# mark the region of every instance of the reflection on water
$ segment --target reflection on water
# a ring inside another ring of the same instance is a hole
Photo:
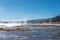
[[[56,26],[44,26],[46,27],[40,26],[35,26],[37,27],[32,26],[24,29],[29,31],[24,31],[16,32],[12,32],[0,31],[0,40],[59,40],[60,39],[60,35],[57,34],[57,32],[60,32],[60,27]]]

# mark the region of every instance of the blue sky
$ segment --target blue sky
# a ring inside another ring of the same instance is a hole
[[[29,20],[34,19],[40,19],[53,17],[59,15],[60,15],[60,0],[0,0],[0,19],[1,21],[14,20],[23,21],[21,20],[26,20],[31,19]]]

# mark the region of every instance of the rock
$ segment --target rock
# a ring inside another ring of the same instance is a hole
[[[60,31],[58,34],[60,35]]]

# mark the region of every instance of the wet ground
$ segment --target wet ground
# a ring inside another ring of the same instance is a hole
[[[60,40],[60,35],[57,33],[60,32],[60,27],[58,26],[27,26],[27,27],[23,29],[26,31],[21,31],[17,32],[19,31],[13,32],[0,31],[0,40]]]

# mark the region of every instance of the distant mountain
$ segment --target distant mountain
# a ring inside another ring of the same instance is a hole
[[[60,15],[57,16],[53,18],[52,17],[52,22],[55,23],[60,23]]]
[[[32,24],[38,23],[42,24],[43,23],[47,23],[51,22],[52,23],[56,23],[54,24],[59,23],[60,25],[60,15],[56,16],[52,18],[42,19],[37,19],[31,20],[27,20],[27,24],[30,23],[34,23]],[[0,21],[0,23],[22,23],[23,25],[24,21]]]
[[[49,22],[57,24],[58,22],[60,25],[60,15],[57,16],[52,18],[44,19],[38,19],[32,20],[28,20],[27,23],[41,23],[39,24],[44,23],[49,23]]]

